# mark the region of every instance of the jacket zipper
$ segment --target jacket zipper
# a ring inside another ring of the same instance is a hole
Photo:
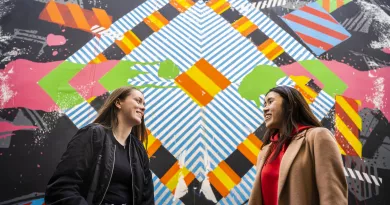
[[[130,168],[131,172],[132,184],[132,193],[133,205],[135,205],[135,201],[134,188],[134,176],[132,166],[132,160],[131,156],[130,149],[132,143],[132,139],[130,137],[129,147],[129,152]],[[131,137],[133,136],[129,136]]]
[[[108,191],[109,186],[111,181],[114,169],[115,161],[116,146],[115,144],[114,146],[114,157],[112,169],[110,176],[108,185],[105,192],[104,193],[103,197],[100,203],[98,204],[100,205],[101,205],[101,204],[103,201],[107,191]]]

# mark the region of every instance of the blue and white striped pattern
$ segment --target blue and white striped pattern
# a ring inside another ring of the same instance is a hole
[[[200,181],[204,180],[206,176],[209,171],[213,171],[211,167],[216,167],[215,161],[222,161],[223,159],[222,160],[216,152],[215,154],[215,150],[212,150],[206,146],[203,131],[199,130],[196,134],[192,136],[189,145],[185,146],[188,148],[187,154],[188,158],[186,164],[187,169],[191,171],[199,181]],[[211,166],[207,169],[207,163],[210,163]],[[210,158],[211,156],[213,159],[212,161]],[[196,129],[200,129],[199,127]]]
[[[161,8],[170,1],[168,0],[148,0],[136,8],[113,23],[109,29],[111,31],[122,35],[123,34],[141,22],[148,16],[155,11]],[[97,57],[98,54],[102,52],[109,47],[114,43],[114,38],[107,36],[102,35],[100,38],[96,37],[92,38],[89,42],[67,59],[67,61],[74,62],[72,63],[86,64]]]
[[[128,84],[136,87],[141,86],[149,85],[156,86],[169,87],[173,87],[171,86],[177,87],[177,86],[172,79],[172,81],[149,81],[139,80],[129,79],[128,82]]]
[[[218,160],[227,158],[248,135],[256,130],[262,123],[264,121],[262,109],[259,109],[254,102],[242,98],[238,92],[238,86],[232,83],[229,87],[217,94],[211,102],[204,108],[204,122],[203,127],[204,129],[205,141],[213,153],[210,153],[212,162],[212,168],[222,160]]]
[[[201,47],[202,49],[201,41],[202,39],[200,35],[201,29],[200,24],[193,19],[197,19],[200,11],[198,11],[196,6],[193,6],[186,11],[175,18],[167,25],[162,28],[158,32],[154,33],[144,40],[140,46],[136,48],[128,55],[122,59],[126,60],[142,62],[149,62],[162,61],[166,59],[172,60],[179,68],[183,73],[187,70],[201,58]]]
[[[232,7],[236,9],[250,20],[256,25],[257,25],[259,29],[272,39],[286,51],[294,60],[298,61],[307,60],[311,60],[316,59],[314,55],[303,46],[296,40],[285,31],[262,12],[253,7],[248,7],[242,8],[242,4],[248,4],[248,0],[230,0]]]
[[[160,182],[160,180],[157,176],[152,173],[152,177],[154,186],[154,190],[155,204],[160,205],[168,205],[166,204],[173,205],[184,205],[180,199],[178,199],[174,200],[174,196],[173,195],[170,191],[164,184]]]
[[[287,76],[285,77],[284,77],[280,79],[276,82],[277,86],[286,86],[293,87],[297,84],[289,77]]]
[[[69,118],[76,126],[79,129],[91,123],[97,116],[97,112],[88,102],[84,101],[84,102],[64,112]]]
[[[239,83],[246,75],[252,71],[255,66],[260,65],[265,65],[276,66],[273,62],[266,58],[256,47],[250,40],[243,36],[236,30],[222,17],[218,15],[208,7],[207,8],[203,2],[199,2],[198,5],[205,7],[203,15],[205,15],[203,25],[202,36],[204,37],[202,43],[203,44],[202,53],[205,59],[227,78],[232,82]]]
[[[314,101],[314,102],[309,105],[314,114],[317,118],[318,120],[322,120],[322,118],[328,114],[328,113],[332,108],[335,104],[335,99],[322,90],[320,92]]]
[[[249,199],[250,194],[252,189],[256,174],[256,168],[254,165],[242,178],[240,183],[232,189],[227,197],[221,199],[217,204],[220,205],[230,205],[241,204],[248,199]]]

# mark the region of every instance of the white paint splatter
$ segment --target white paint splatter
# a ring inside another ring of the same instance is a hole
[[[184,179],[183,171],[182,171],[185,167],[185,160],[187,153],[187,152],[185,149],[181,154],[179,158],[179,162],[180,170],[178,183],[175,189],[174,197],[173,201],[176,201],[174,200],[179,199],[188,193],[188,188]]]
[[[9,76],[4,74],[1,72],[0,73],[0,108],[3,108],[6,102],[7,103],[15,94],[16,96],[16,91],[15,93],[12,89],[11,91],[10,85],[7,82]]]
[[[204,159],[205,171],[204,175],[205,177],[203,181],[201,186],[200,193],[202,193],[205,195],[206,199],[213,201],[215,203],[217,203],[217,200],[212,190],[208,175],[207,177],[207,173],[210,171],[212,171],[211,168],[210,163],[210,159],[208,155],[207,149],[205,150],[204,151]],[[208,146],[207,147],[208,149]]]
[[[11,11],[14,7],[14,4],[10,3],[11,0],[0,0],[0,19],[4,16],[11,12]]]
[[[11,40],[12,37],[11,34],[5,33],[7,34],[4,34],[1,26],[0,27],[0,46],[4,45],[2,44],[8,45],[8,41]],[[1,50],[0,53],[1,55]],[[1,7],[1,3],[0,5]]]
[[[13,57],[17,57],[18,56],[26,53],[26,49],[25,48],[21,49],[15,47],[14,46],[12,50],[7,52],[3,54],[4,58],[0,61],[2,62],[0,63],[7,62],[11,61]]]
[[[371,102],[376,106],[374,107],[382,110],[385,106],[383,99],[385,94],[384,91],[385,88],[384,83],[384,78],[382,77],[378,78],[374,81],[374,86],[371,90],[373,91],[372,96],[366,96],[366,100],[367,102]]]
[[[369,17],[367,18],[373,18],[373,22],[372,27],[375,33],[377,33],[378,37],[378,41],[375,41],[371,42],[371,47],[375,49],[381,49],[385,48],[390,47],[390,16],[378,6],[374,4],[360,0],[356,2],[361,8],[364,13]]]

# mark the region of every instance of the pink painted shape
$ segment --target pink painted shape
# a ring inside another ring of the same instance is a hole
[[[66,40],[64,36],[60,35],[49,34],[46,39],[47,44],[50,46],[57,46],[64,45],[66,42]]]
[[[55,56],[58,54],[58,51],[53,51],[52,55]]]
[[[18,59],[7,64],[4,70],[0,70],[1,75],[9,77],[4,81],[8,86],[14,93],[13,97],[4,104],[0,109],[8,108],[23,107],[34,110],[41,110],[49,112],[58,109],[55,103],[50,97],[37,83],[41,79],[60,64],[62,63],[62,61],[43,63],[39,63],[26,60],[22,59]]]
[[[3,121],[1,122],[0,123],[0,133],[7,132],[11,132],[19,130],[31,129],[35,129],[38,127],[34,126],[18,126],[11,123],[7,121]],[[12,135],[9,135],[5,134],[0,136],[0,139],[5,138]]]
[[[312,79],[313,79],[316,84],[317,85],[322,88],[323,86],[322,82],[321,82],[309,72],[303,67],[298,63],[294,63],[280,67],[288,76],[294,75],[295,76],[306,76]]]
[[[386,48],[382,49],[382,51],[388,54],[390,54],[390,48]]]
[[[379,110],[381,110],[388,120],[390,120],[390,67],[386,67],[378,69],[376,69],[376,72],[372,71],[359,71],[348,65],[340,62],[334,61],[328,61],[322,60],[323,63],[340,78],[346,83],[348,87],[343,94],[343,96],[359,100],[363,103],[360,109],[365,108],[369,108],[374,109],[376,107],[373,102],[366,100],[366,97],[372,97],[375,91],[375,80],[379,78],[384,78],[384,95],[382,99],[383,101],[383,107]],[[303,67],[297,63],[294,63],[289,65],[283,66],[280,68],[289,75],[303,75],[314,79],[316,84],[323,88],[323,84],[321,83],[309,73]]]
[[[82,70],[73,78],[69,81],[69,83],[72,87],[76,89],[78,93],[79,93],[87,100],[93,97],[99,96],[107,92],[107,90],[97,81],[100,79],[118,63],[120,62],[116,60],[110,60],[112,61],[107,61],[102,63],[96,64],[89,64]]]

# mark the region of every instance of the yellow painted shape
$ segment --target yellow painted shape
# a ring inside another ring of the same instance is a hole
[[[362,145],[358,138],[354,135],[344,122],[340,118],[336,113],[335,122],[337,128],[342,134],[353,148],[357,154],[361,157],[362,155]]]

